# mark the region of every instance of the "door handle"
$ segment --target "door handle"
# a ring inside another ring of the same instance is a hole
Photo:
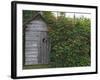
[[[48,39],[44,38],[42,40],[43,43],[47,42],[47,40]]]

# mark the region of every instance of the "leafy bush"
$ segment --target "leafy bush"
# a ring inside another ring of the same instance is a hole
[[[51,31],[49,31],[49,37],[51,42],[51,46],[50,61],[51,67],[68,67],[85,66],[89,66],[90,64],[90,19],[84,18],[86,17],[77,18],[74,20],[73,18],[65,17],[61,17],[63,16],[58,17],[56,23],[54,19],[51,19],[54,17],[50,17],[50,19],[46,15],[45,19],[48,19],[48,23],[50,22],[52,22],[52,24],[50,23]],[[75,21],[75,24],[72,23]],[[51,20],[53,21],[50,21]]]

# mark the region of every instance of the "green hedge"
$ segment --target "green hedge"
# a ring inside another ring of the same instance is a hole
[[[89,66],[90,64],[90,19],[83,17],[79,18],[75,18],[75,19],[67,17],[61,16],[59,16],[56,20],[54,17],[51,12],[51,15],[50,12],[45,12],[44,16],[45,18],[48,22],[51,28],[50,28],[51,30],[49,32],[49,36],[51,43],[50,61],[51,67],[68,67],[85,66]],[[50,18],[49,16],[50,14]]]

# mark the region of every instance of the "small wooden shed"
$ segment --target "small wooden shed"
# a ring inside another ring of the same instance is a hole
[[[34,18],[30,20],[24,25],[24,32],[23,30],[24,34],[24,38],[23,36],[24,42],[24,52],[23,50],[24,54],[24,65],[28,65],[39,64],[48,64],[49,60],[49,55],[50,49],[49,51],[50,45],[49,47],[50,42],[49,44],[48,31],[48,26],[44,19],[40,13],[37,13],[36,16],[32,17]]]

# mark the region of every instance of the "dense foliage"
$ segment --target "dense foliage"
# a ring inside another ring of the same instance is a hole
[[[48,26],[49,31],[50,32],[48,32],[51,45],[50,58],[50,67],[68,67],[85,66],[89,66],[91,62],[90,61],[91,56],[90,53],[90,19],[84,17],[76,18],[65,17],[64,13],[60,13],[60,15],[56,17],[54,16],[52,12],[43,12],[42,16],[43,16],[47,23],[49,27]],[[33,15],[31,14],[36,12],[27,11],[23,12],[25,13],[24,16],[31,16]],[[23,17],[24,21],[27,21],[27,18]]]

